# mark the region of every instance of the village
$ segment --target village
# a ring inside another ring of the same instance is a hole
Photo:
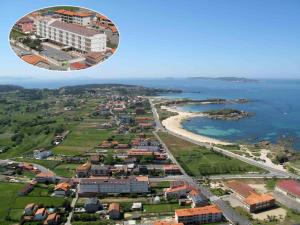
[[[134,224],[174,225],[185,224],[233,224],[226,217],[224,212],[218,205],[218,199],[222,199],[245,215],[245,212],[258,221],[270,222],[283,220],[287,214],[286,210],[277,205],[277,201],[284,196],[288,196],[290,208],[298,207],[300,196],[299,192],[300,183],[290,179],[274,181],[273,190],[258,189],[238,179],[224,180],[210,180],[204,177],[195,182],[189,179],[182,168],[182,164],[178,164],[165,144],[157,135],[157,123],[149,97],[127,94],[121,94],[113,88],[109,87],[104,91],[98,92],[94,90],[83,91],[78,99],[70,93],[64,95],[63,100],[69,103],[61,107],[57,99],[57,106],[53,112],[58,115],[70,114],[77,115],[79,109],[81,117],[88,115],[88,119],[75,118],[76,123],[82,124],[77,131],[71,126],[58,128],[50,140],[50,147],[43,147],[27,152],[22,156],[1,161],[1,179],[22,186],[18,191],[17,208],[12,207],[11,212],[18,215],[20,224]],[[210,197],[199,187],[200,183],[214,193],[214,198]]]

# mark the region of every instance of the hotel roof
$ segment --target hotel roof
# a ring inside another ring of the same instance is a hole
[[[56,10],[55,13],[66,15],[70,16],[85,17],[90,17],[91,15],[91,13],[76,12],[62,9],[58,9],[60,10]]]
[[[103,34],[103,32],[102,31],[98,31],[86,28],[77,24],[73,24],[64,22],[57,20],[53,22],[49,25],[49,26],[64,30],[74,33],[84,36],[90,37],[99,34]]]
[[[222,211],[215,205],[210,205],[206,206],[197,208],[193,208],[181,209],[175,210],[175,214],[180,217],[189,216],[201,215],[206,214],[213,214],[222,213]]]
[[[40,62],[47,63],[48,65],[48,62],[44,59],[41,57],[37,55],[25,55],[21,57],[24,61],[30,64],[35,65]]]
[[[274,200],[274,197],[272,195],[268,194],[263,194],[251,193],[244,201],[246,204],[251,205],[257,204],[259,203],[266,202]]]
[[[232,189],[237,193],[245,198],[246,198],[252,193],[256,191],[251,187],[248,184],[237,181],[233,181],[235,180],[231,181],[228,181],[226,184],[228,187]]]
[[[300,197],[300,182],[298,182],[294,180],[282,180],[277,183],[277,187],[295,195],[298,197]]]

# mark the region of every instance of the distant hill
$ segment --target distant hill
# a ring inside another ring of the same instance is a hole
[[[214,80],[218,80],[232,82],[239,82],[243,83],[254,82],[259,82],[259,80],[246,78],[242,77],[191,77],[188,79],[199,79]]]
[[[23,90],[24,88],[20,86],[14,85],[0,85],[0,92],[7,92],[12,91]]]

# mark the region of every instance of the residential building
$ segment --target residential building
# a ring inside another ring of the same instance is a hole
[[[24,215],[26,216],[30,216],[34,215],[38,208],[38,206],[36,204],[32,203],[31,203],[27,205],[26,206],[24,210]]]
[[[44,225],[58,225],[60,222],[60,215],[59,215],[56,213],[51,213],[53,214],[49,214],[44,222]]]
[[[85,163],[81,165],[76,168],[76,174],[78,178],[82,178],[90,176],[89,175],[89,174],[91,167],[91,163],[87,162],[88,163]]]
[[[148,193],[149,191],[149,181],[148,177],[144,176],[138,176],[134,177],[116,179],[104,177],[102,178],[84,178],[80,179],[79,185],[78,188],[78,194],[82,196],[87,196],[91,195],[92,196],[101,193],[105,194],[110,193],[117,193],[115,194],[124,193]]]
[[[109,206],[108,212],[109,216],[109,219],[114,219],[112,220],[119,219],[121,214],[120,213],[120,207],[119,203],[111,203]]]
[[[282,180],[278,182],[275,188],[275,191],[279,192],[287,196],[300,203],[300,182],[299,182],[295,180]]]
[[[250,212],[254,212],[263,210],[274,206],[275,204],[275,200],[273,196],[269,194],[259,194],[251,187],[247,184],[242,182],[236,181],[232,180],[234,181],[229,181],[225,184],[230,190],[234,192],[235,196],[241,200],[244,204],[243,205],[246,210]]]
[[[92,165],[91,168],[91,175],[94,176],[108,176],[110,174],[110,170],[109,166],[103,165]]]
[[[176,175],[181,174],[181,171],[179,166],[174,164],[169,164],[171,165],[164,165],[163,167],[165,176],[166,175]]]
[[[222,211],[215,205],[210,205],[208,206],[200,207],[196,208],[180,209],[175,210],[175,219],[177,223],[182,223],[186,225],[189,224],[203,224],[208,223],[221,222],[223,218],[222,213]]]
[[[37,182],[42,183],[47,183],[45,182],[54,183],[56,182],[56,176],[51,172],[41,172],[37,174],[35,178]]]
[[[102,209],[102,206],[99,200],[97,200],[99,199],[95,197],[93,198],[88,198],[85,203],[84,206],[84,207],[86,211],[86,212],[90,213],[94,213],[99,210]]]
[[[85,61],[87,66],[92,66],[96,64],[97,64],[105,59],[105,55],[101,52],[90,52],[85,55]]]
[[[61,17],[62,21],[69,23],[78,24],[82,26],[86,26],[90,24],[91,22],[91,13],[83,12],[70,11],[70,10],[59,9],[54,12]]]
[[[24,33],[30,33],[34,31],[35,31],[34,21],[28,17],[26,16],[20,19],[20,20],[16,22],[15,27],[15,28]]]
[[[48,61],[41,57],[37,55],[29,54],[27,55],[25,55],[21,57],[21,59],[30,64],[33,65],[43,68],[49,69],[50,67],[49,63],[48,62]]]
[[[66,196],[70,194],[70,190],[71,186],[69,183],[63,182],[58,184],[57,184],[54,189],[54,195],[57,196]]]
[[[45,159],[52,155],[52,151],[51,150],[43,149],[38,149],[33,151],[33,155],[35,159]]]
[[[41,221],[45,219],[48,215],[48,213],[46,209],[45,208],[41,208],[37,210],[34,216],[34,220],[39,221]]]
[[[59,44],[69,46],[77,50],[84,52],[106,52],[106,33],[96,30],[92,30],[76,24],[68,23],[61,21],[57,19],[49,18],[42,18],[38,20],[37,31],[37,35],[52,41]]]

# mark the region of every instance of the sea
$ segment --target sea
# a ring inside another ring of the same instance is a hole
[[[182,90],[182,93],[174,93],[161,96],[172,99],[177,98],[186,98],[198,100],[210,98],[222,98],[229,99],[246,98],[250,100],[247,104],[218,104],[211,105],[190,104],[179,106],[184,110],[194,112],[199,112],[214,109],[232,108],[254,113],[253,116],[235,121],[219,120],[197,117],[189,119],[182,124],[183,128],[195,133],[231,142],[243,142],[256,143],[263,140],[267,140],[274,143],[281,139],[291,139],[295,149],[300,151],[300,80],[295,80],[263,79],[256,82],[235,82],[210,79],[198,79],[184,78],[180,79],[170,78],[160,79],[140,79],[114,80],[94,81],[90,80],[85,83],[108,83],[131,84],[142,85],[148,87],[176,89]],[[63,86],[63,83],[48,83],[49,88]],[[39,84],[35,86],[43,86]]]

